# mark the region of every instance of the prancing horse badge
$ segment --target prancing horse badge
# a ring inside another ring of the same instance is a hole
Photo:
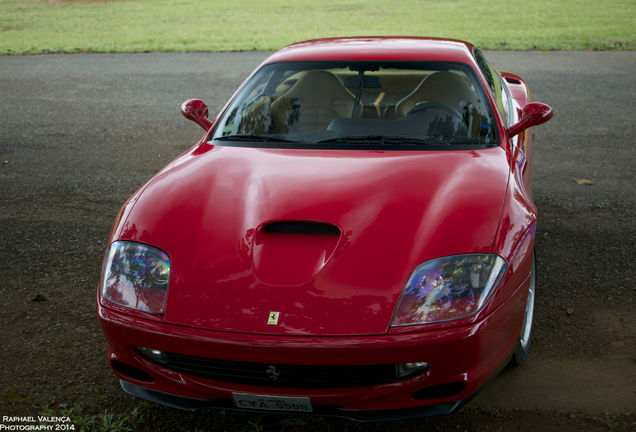
[[[277,325],[279,320],[280,312],[272,311],[269,314],[267,325]]]

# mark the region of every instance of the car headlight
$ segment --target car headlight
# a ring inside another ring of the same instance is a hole
[[[505,260],[497,255],[491,254],[469,254],[444,257],[426,262],[418,266],[413,272],[404,288],[392,320],[391,326],[396,327],[420,324],[428,324],[465,318],[478,312],[501,281],[507,266]]]
[[[164,314],[170,271],[170,258],[166,253],[156,248],[139,243],[126,241],[116,241],[111,244],[105,257],[102,271],[101,294],[104,299],[113,303],[136,310],[157,314]]]

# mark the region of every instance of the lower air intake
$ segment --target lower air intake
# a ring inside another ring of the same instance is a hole
[[[293,365],[240,362],[194,357],[171,353],[165,353],[165,359],[160,363],[164,366],[175,371],[219,381],[258,386],[288,388],[337,388],[375,385],[397,381],[395,370],[395,365],[328,366]]]

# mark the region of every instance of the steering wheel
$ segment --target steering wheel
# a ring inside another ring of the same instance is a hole
[[[406,116],[413,114],[430,111],[431,110],[438,110],[443,111],[447,113],[451,116],[456,118],[461,121],[462,125],[466,123],[462,115],[454,108],[448,105],[436,102],[430,102],[426,101],[416,105],[407,112]]]

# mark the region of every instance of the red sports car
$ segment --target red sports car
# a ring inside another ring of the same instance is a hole
[[[109,346],[109,361],[127,394],[186,410],[212,407],[335,415],[358,419],[399,418],[449,413],[456,409],[508,363],[521,364],[529,353],[535,291],[534,247],[537,215],[531,189],[532,127],[549,120],[553,112],[547,105],[529,102],[529,92],[521,76],[495,71],[470,43],[430,38],[371,37],[311,40],[291,45],[270,56],[252,73],[213,122],[203,101],[191,99],[182,105],[182,113],[207,131],[201,141],[165,167],[124,204],[112,228],[97,297],[97,313]]]

